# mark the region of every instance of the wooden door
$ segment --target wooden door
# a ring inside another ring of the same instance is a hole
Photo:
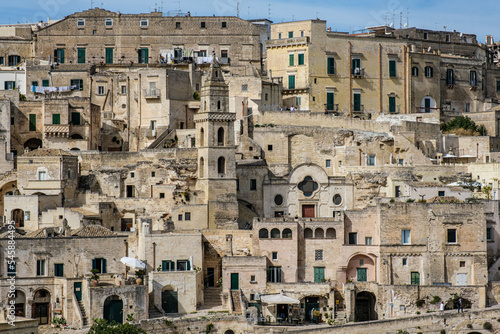
[[[314,218],[315,216],[315,206],[313,205],[303,205],[302,208],[302,217],[307,218]]]

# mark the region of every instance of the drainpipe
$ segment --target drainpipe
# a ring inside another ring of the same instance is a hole
[[[137,132],[137,152],[139,151],[140,133],[141,126],[142,122],[142,104],[141,102],[142,98],[141,94],[142,90],[141,79],[141,74],[139,74],[138,94],[139,110],[139,122]]]
[[[130,94],[131,96],[130,85],[130,78],[131,77],[127,76],[127,119],[128,117],[127,124],[127,153],[130,149],[130,129],[131,125],[130,116],[130,107],[131,99]]]
[[[383,113],[382,112],[382,48],[380,42],[378,45],[379,64],[379,114]]]
[[[156,270],[156,254],[155,256],[156,252],[156,242],[154,242],[152,243],[153,247],[153,271]]]
[[[478,161],[478,157],[479,147],[479,143],[476,143],[476,163]]]
[[[359,150],[359,166],[361,166],[362,158],[362,152],[360,148]]]
[[[127,257],[128,251],[128,241],[126,240],[124,240],[124,256]],[[127,267],[124,263],[125,273],[125,278],[127,278]]]
[[[348,43],[349,61],[349,105],[349,117],[352,118],[352,68],[351,70],[352,64],[352,53],[351,55],[352,46],[351,42]]]
[[[406,65],[407,61],[406,57],[407,51],[406,53],[407,48],[405,44],[403,47],[403,80],[404,100],[404,114],[407,114],[407,74],[406,76],[407,70]]]

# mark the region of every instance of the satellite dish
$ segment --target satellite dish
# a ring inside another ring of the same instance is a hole
[[[406,29],[408,27],[408,23],[405,23],[404,26]]]

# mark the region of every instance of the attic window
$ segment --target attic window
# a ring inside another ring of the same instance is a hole
[[[150,24],[149,23],[147,19],[141,19],[140,22],[140,26],[142,27],[146,27]]]
[[[227,22],[223,21],[221,25],[222,28],[227,28]]]
[[[84,27],[85,25],[85,19],[78,19],[77,22],[77,27]]]
[[[113,25],[113,19],[108,18],[106,19],[105,20],[105,26],[108,27],[112,27]]]

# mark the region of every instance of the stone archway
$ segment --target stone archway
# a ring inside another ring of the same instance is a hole
[[[35,292],[33,300],[32,313],[32,318],[37,319],[40,325],[50,324],[51,315],[50,312],[50,305],[51,297],[50,292],[44,289],[40,289]]]
[[[103,318],[110,322],[123,323],[123,301],[120,297],[116,295],[111,296],[107,297],[104,303],[103,308]]]
[[[360,321],[358,322],[364,321],[377,320],[378,317],[375,308],[376,298],[374,294],[366,291],[363,291],[356,294],[355,309],[355,321]]]
[[[162,308],[165,313],[178,313],[178,294],[175,288],[176,287],[170,286],[172,285],[167,285],[162,288],[161,296],[161,300]]]
[[[16,290],[15,293],[15,316],[18,317],[25,317],[26,315],[26,296],[24,292],[20,290]]]
[[[27,147],[30,151],[33,150],[43,147],[42,142],[40,139],[36,138],[31,138],[24,143],[24,148],[26,149]]]

